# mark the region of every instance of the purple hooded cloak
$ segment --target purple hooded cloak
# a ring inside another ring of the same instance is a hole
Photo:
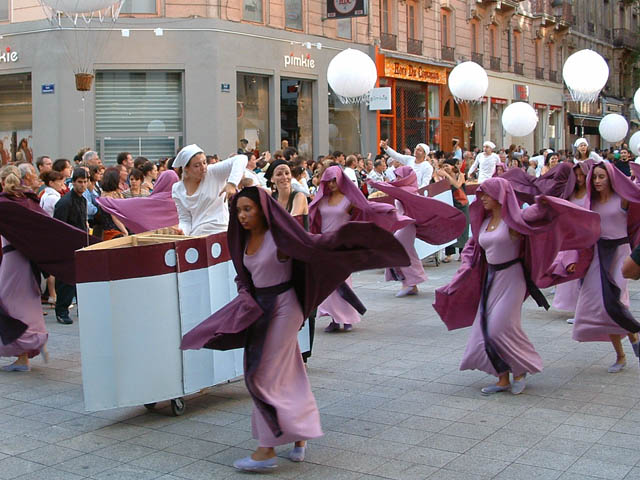
[[[120,219],[127,228],[134,233],[140,233],[161,228],[178,225],[178,216],[176,206],[172,196],[172,185],[180,180],[174,170],[168,170],[161,173],[150,196],[124,199],[116,199],[99,197],[97,201],[104,210]]]
[[[583,277],[592,258],[584,250],[594,245],[600,235],[599,216],[562,199],[545,196],[537,196],[535,204],[525,210],[521,210],[513,188],[509,182],[501,177],[488,179],[478,187],[478,192],[487,194],[501,204],[502,219],[508,227],[524,236],[522,258],[525,268],[535,285],[541,288]],[[470,205],[470,219],[473,235],[462,253],[462,263],[451,283],[436,290],[434,307],[449,330],[467,327],[473,323],[480,302],[487,265],[482,249],[477,241],[482,223],[490,213],[485,210],[481,201],[476,201]],[[568,274],[564,266],[554,262],[558,253],[564,250],[577,250],[581,253],[576,263],[575,273]]]
[[[509,169],[501,176],[511,183],[519,200],[529,204],[533,204],[537,195],[546,195],[566,199],[570,197],[575,188],[575,173],[572,171],[575,165],[563,161],[543,175],[537,178],[530,175],[518,168]]]
[[[403,166],[395,170],[396,180],[392,182],[378,182],[368,181],[370,185],[402,203],[405,215],[414,219],[416,224],[416,236],[422,240],[433,245],[440,245],[459,237],[466,226],[466,218],[461,211],[439,200],[418,195],[417,178],[414,170],[408,166]]]
[[[399,214],[393,206],[382,203],[368,201],[357,187],[344,174],[340,166],[334,166],[326,169],[322,177],[318,191],[313,201],[309,206],[310,228],[311,233],[320,233],[322,222],[320,211],[317,207],[326,194],[327,184],[335,178],[339,189],[350,202],[354,209],[351,219],[355,221],[373,222],[379,227],[391,232],[395,231],[414,222],[411,218]]]

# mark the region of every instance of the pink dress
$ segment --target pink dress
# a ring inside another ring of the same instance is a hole
[[[594,257],[584,278],[577,302],[573,332],[573,339],[581,342],[594,341],[610,341],[609,334],[626,335],[631,333],[618,325],[609,315],[604,307],[598,250],[594,247]],[[617,239],[627,237],[627,212],[621,208],[621,198],[614,193],[606,203],[592,202],[592,211],[599,213],[601,218],[601,239]],[[625,306],[629,307],[629,297],[627,281],[622,275],[622,264],[631,251],[629,244],[626,243],[618,246],[609,272],[614,282],[621,290],[621,301]]]
[[[486,313],[489,337],[493,340],[499,355],[509,365],[513,376],[519,376],[525,373],[536,373],[542,371],[542,360],[522,328],[521,312],[527,289],[522,264],[516,263],[507,268],[496,272],[488,295]],[[484,251],[489,264],[502,264],[517,258],[520,254],[521,239],[512,237],[506,224],[503,220],[493,232],[486,231],[490,219],[486,219],[482,225],[478,241]],[[460,367],[461,370],[477,369],[495,376],[502,372],[497,373],[485,351],[481,317],[479,308],[474,321],[470,338],[467,344]]]
[[[302,359],[298,344],[297,336],[304,319],[301,308],[293,287],[278,296],[267,332],[258,369],[255,376],[256,387],[265,402],[275,407],[280,428],[283,433],[280,437],[275,437],[258,409],[254,406],[252,414],[252,432],[261,447],[271,447],[322,436],[319,414]],[[277,248],[270,231],[266,232],[262,245],[254,255],[244,254],[244,265],[251,274],[252,281],[256,288],[265,288],[290,281],[292,276],[292,259],[282,262],[277,257]]]
[[[417,285],[426,281],[427,278],[421,261],[415,249],[416,229],[415,224],[410,224],[403,228],[396,231],[394,235],[397,240],[401,243],[409,257],[411,264],[407,267],[394,267],[393,269],[401,278],[403,287],[408,287]],[[391,281],[398,280],[390,269],[385,269],[385,281]],[[400,215],[404,215],[404,207],[400,201],[395,200],[395,206]]]
[[[581,281],[579,279],[557,285],[552,305],[554,309],[571,312],[575,312]],[[582,198],[578,199],[572,196],[570,199],[571,202],[583,208],[586,208],[587,195],[585,194]]]
[[[361,319],[359,313],[346,301],[342,297],[338,291],[333,291],[318,307],[318,317],[326,316],[330,316],[335,323],[346,324],[354,324],[360,322]],[[323,233],[337,230],[350,221],[351,217],[348,211],[350,203],[349,199],[345,196],[338,205],[329,205],[328,196],[320,201],[318,205],[322,221],[321,232]],[[352,286],[351,276],[344,281],[348,286]]]
[[[0,357],[13,357],[26,353],[31,358],[37,356],[43,346],[47,342],[48,336],[42,309],[40,288],[35,279],[30,263],[23,254],[16,250],[2,254],[2,260],[0,264],[0,306],[11,317],[21,321],[28,326],[27,330],[16,340],[6,345],[0,342]],[[10,245],[4,238],[0,237],[3,248]]]

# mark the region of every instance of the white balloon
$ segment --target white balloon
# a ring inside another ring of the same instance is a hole
[[[563,78],[574,100],[579,101],[592,102],[596,100],[600,92],[607,82],[609,75],[609,68],[603,57],[593,50],[585,49],[574,53],[567,58],[563,67]]]
[[[602,138],[609,142],[613,143],[618,142],[626,137],[628,130],[628,124],[626,120],[622,115],[616,114],[608,114],[601,119],[599,126],[599,131]]]
[[[376,66],[372,59],[366,54],[359,50],[351,49],[346,49],[335,56],[331,61],[328,67],[327,74],[327,79],[329,84],[335,93],[343,97],[352,98],[360,97],[366,94],[374,87],[377,80],[377,71]]]
[[[449,76],[448,83],[449,88],[453,96],[460,100],[467,101],[471,101],[478,100],[484,96],[488,87],[488,77],[486,72],[483,67],[472,61],[467,61],[456,66],[451,72]]]
[[[538,120],[536,112],[530,104],[523,102],[514,102],[505,108],[502,115],[502,124],[505,130],[513,136],[518,137],[528,136],[536,127]]]
[[[60,11],[69,14],[77,14],[88,13],[102,10],[111,6],[118,2],[118,0],[39,0],[45,5],[56,11]]]
[[[632,154],[632,155],[636,156],[640,155],[639,146],[640,148],[640,131],[637,131],[630,137],[629,142],[629,148]]]
[[[637,116],[640,118],[640,87],[635,93],[633,99],[634,103],[634,107],[636,111]]]

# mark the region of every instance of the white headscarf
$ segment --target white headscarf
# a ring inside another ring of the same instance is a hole
[[[487,146],[491,148],[493,151],[496,147],[496,145],[492,142],[488,140],[483,143],[483,147]]]
[[[172,165],[172,168],[186,167],[191,158],[200,153],[204,153],[203,149],[195,144],[191,144],[182,148],[176,157]]]
[[[575,141],[574,146],[576,148],[578,148],[580,144],[584,143],[585,144],[588,146],[589,146],[588,141],[584,138],[579,138]]]
[[[423,143],[420,143],[416,145],[416,149],[417,147],[421,147],[424,150],[425,154],[425,158],[430,152],[430,147],[427,145]]]

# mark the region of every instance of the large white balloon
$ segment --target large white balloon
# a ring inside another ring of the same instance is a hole
[[[349,98],[355,98],[364,96],[374,87],[377,80],[377,70],[374,62],[368,55],[359,50],[351,49],[346,49],[335,56],[331,61],[328,67],[327,74],[328,83],[336,94],[342,97]]]
[[[616,114],[608,114],[601,119],[599,126],[599,131],[602,138],[611,143],[619,142],[626,137],[628,130],[628,124],[626,120],[622,115]]]
[[[640,118],[640,87],[635,93],[633,99],[634,103],[634,107],[636,111],[638,118]]]
[[[488,86],[488,77],[486,72],[483,67],[472,61],[467,61],[456,66],[451,72],[449,76],[448,83],[449,88],[452,94],[457,100],[468,101],[480,100],[486,93]]]
[[[505,108],[502,115],[502,124],[505,130],[513,136],[518,137],[528,136],[536,127],[538,120],[536,112],[530,104],[523,102],[514,102]]]
[[[632,155],[636,156],[640,155],[639,146],[640,148],[640,131],[636,131],[630,138],[629,143],[629,148],[632,154]]]
[[[609,75],[609,67],[603,57],[593,50],[585,49],[574,53],[567,58],[563,67],[563,77],[574,101],[590,102],[594,102],[597,98],[600,92],[607,82]]]
[[[94,12],[107,8],[119,2],[118,0],[41,0],[42,3],[56,11],[60,11],[69,14],[78,14]]]

